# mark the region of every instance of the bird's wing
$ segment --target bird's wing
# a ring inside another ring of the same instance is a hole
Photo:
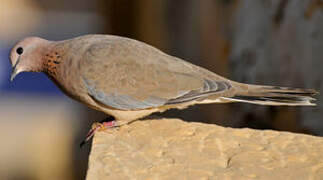
[[[89,95],[96,101],[107,106],[122,110],[137,110],[157,107],[169,104],[175,104],[202,99],[210,95],[224,92],[231,88],[231,85],[225,81],[210,79],[201,75],[189,64],[176,58],[169,56],[154,48],[145,44],[135,44],[140,42],[130,42],[99,43],[91,46],[86,52],[81,63],[81,70],[84,83]]]

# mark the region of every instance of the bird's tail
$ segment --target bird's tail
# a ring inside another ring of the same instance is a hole
[[[278,106],[282,105],[291,106],[312,106],[317,105],[312,101],[315,101],[314,95],[318,94],[317,90],[311,89],[307,89],[291,88],[285,87],[269,86],[249,85],[249,90],[245,92],[239,93],[231,97],[221,97],[231,102],[243,102],[262,105],[269,105]]]

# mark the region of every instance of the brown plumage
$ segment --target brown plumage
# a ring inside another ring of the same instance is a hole
[[[13,67],[12,80],[18,72],[27,71],[44,72],[68,95],[74,99],[85,104],[90,107],[113,116],[120,121],[128,122],[148,115],[154,112],[161,112],[171,108],[184,108],[191,105],[209,103],[244,102],[263,105],[287,105],[292,106],[305,105],[314,105],[312,96],[316,94],[316,90],[253,85],[239,83],[227,79],[205,69],[164,53],[157,49],[142,42],[122,37],[107,35],[88,35],[62,41],[49,41],[35,37],[26,38],[15,45],[10,56]]]

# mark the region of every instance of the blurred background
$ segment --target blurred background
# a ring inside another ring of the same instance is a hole
[[[230,79],[246,83],[288,86],[307,88],[323,89],[323,0],[205,0],[201,1],[195,0],[176,1],[172,0],[68,0],[0,0],[0,142],[0,179],[85,179],[90,143],[80,150],[78,145],[89,129],[92,123],[103,119],[106,115],[89,109],[65,96],[43,74],[23,73],[18,76],[13,83],[9,83],[10,66],[8,56],[10,48],[19,40],[27,36],[38,36],[51,40],[61,40],[91,33],[99,33],[120,35],[143,41],[171,54],[208,69]],[[244,104],[219,104],[194,106],[182,111],[172,110],[157,116],[182,118],[187,121],[197,121],[238,128],[245,127],[260,129],[270,129],[310,134],[319,136],[323,136],[323,110],[322,95],[318,95],[318,107],[266,107]]]

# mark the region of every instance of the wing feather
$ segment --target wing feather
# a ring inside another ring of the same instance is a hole
[[[165,105],[182,103],[206,98],[207,96],[224,92],[232,87],[226,80],[211,77],[213,73],[208,72],[202,68],[195,66],[177,58],[168,55],[148,45],[133,40],[125,39],[101,42],[96,45],[90,46],[80,66],[85,87],[89,95],[96,101],[107,106],[122,110],[137,110],[158,107]]]

